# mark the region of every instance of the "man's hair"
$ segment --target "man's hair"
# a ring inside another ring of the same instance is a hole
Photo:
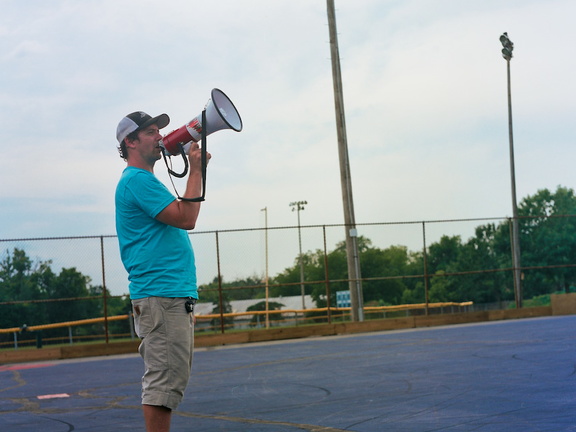
[[[118,149],[120,157],[125,160],[127,159],[128,153],[126,145],[126,139],[133,140],[139,139],[138,138],[138,134],[141,130],[136,130],[131,133],[126,136],[126,137],[119,146]]]

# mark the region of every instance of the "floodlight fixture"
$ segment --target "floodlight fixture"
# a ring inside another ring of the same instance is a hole
[[[513,56],[514,43],[509,39],[507,32],[504,32],[500,37],[500,42],[501,42],[503,46],[502,53],[503,57],[508,61],[510,61]]]

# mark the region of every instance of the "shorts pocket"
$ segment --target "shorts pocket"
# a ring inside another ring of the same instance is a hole
[[[163,299],[155,297],[133,300],[134,318],[135,330],[138,336],[142,340],[138,349],[145,363],[148,372],[165,370],[168,364],[167,349],[169,341],[167,340],[165,318],[165,306],[163,303]]]
[[[141,299],[132,300],[135,332],[141,340],[146,337],[155,327],[157,320],[154,316],[155,311],[150,304],[150,298],[145,298]]]

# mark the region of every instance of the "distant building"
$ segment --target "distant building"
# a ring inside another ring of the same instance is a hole
[[[275,321],[272,325],[294,325],[296,321],[303,316],[302,307],[302,296],[290,296],[288,297],[272,297],[268,299],[269,303],[277,303],[282,305],[280,309],[288,311],[282,314],[282,322]],[[215,307],[215,303],[205,303],[199,302],[195,307],[195,313],[198,318],[197,325],[198,329],[211,327],[211,323],[201,319],[202,316],[211,315]],[[239,300],[231,301],[232,313],[239,313],[246,312],[249,307],[265,301],[265,299],[248,299],[246,300]],[[254,316],[253,314],[234,317],[234,328],[254,328],[250,325]],[[258,315],[256,328],[260,328],[265,327],[265,315]],[[306,305],[313,305],[312,308],[316,307],[314,301],[310,295],[306,295],[304,299]]]

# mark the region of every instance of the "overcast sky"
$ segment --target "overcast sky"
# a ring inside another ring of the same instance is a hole
[[[222,0],[206,2],[185,0],[51,0],[3,0],[0,21],[0,100],[2,127],[0,238],[102,235],[115,234],[113,192],[125,163],[116,152],[115,128],[124,115],[140,109],[154,115],[167,112],[173,121],[163,132],[169,133],[200,113],[214,88],[221,88],[233,101],[243,118],[243,132],[219,131],[207,140],[213,157],[209,167],[207,192],[198,226],[201,231],[261,227],[264,223],[262,208],[267,207],[269,227],[297,225],[288,203],[299,200],[309,201],[301,216],[303,225],[343,223],[326,1],[318,0]],[[575,81],[576,2],[567,0],[335,0],[350,161],[357,223],[511,216],[512,212],[508,136],[506,61],[501,57],[499,36],[506,31],[515,45],[511,66],[517,196],[519,200],[544,188],[574,187],[574,164],[576,160]],[[156,166],[156,174],[171,187],[162,162]]]

